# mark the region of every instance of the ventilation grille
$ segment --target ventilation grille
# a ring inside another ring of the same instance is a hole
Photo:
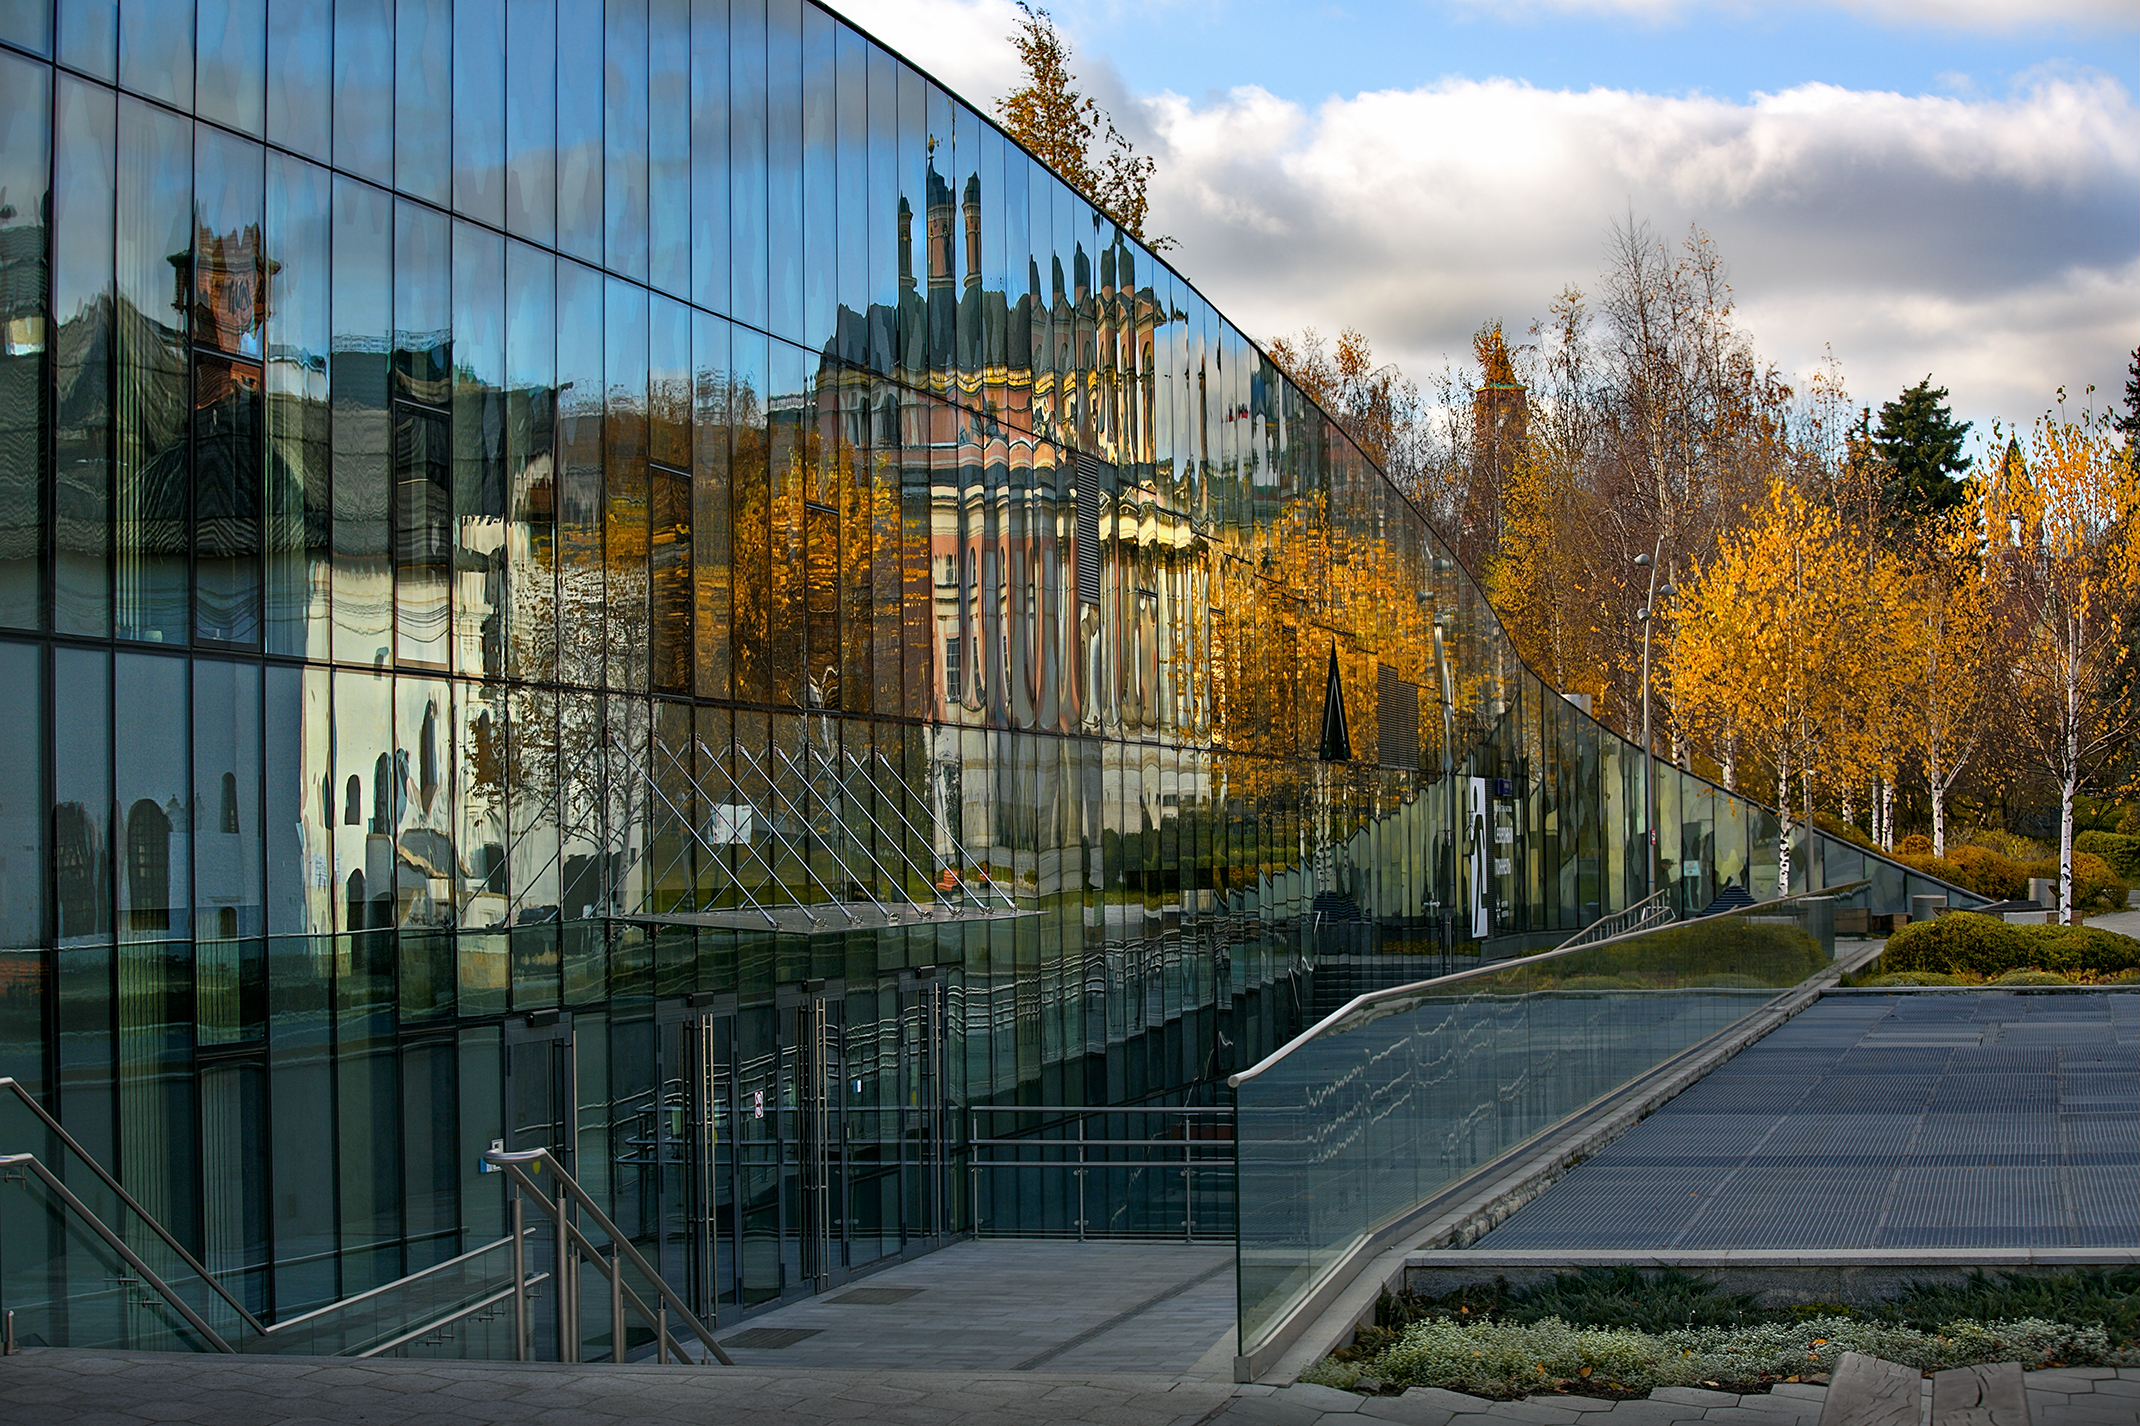
[[[1419,686],[1399,677],[1397,670],[1387,665],[1377,664],[1377,721],[1378,759],[1381,765],[1416,770],[1420,764],[1419,707]]]
[[[1115,468],[1084,453],[1075,455],[1076,482],[1075,529],[1075,549],[1077,596],[1080,603],[1098,605],[1101,596],[1100,514],[1103,502],[1115,487]]]

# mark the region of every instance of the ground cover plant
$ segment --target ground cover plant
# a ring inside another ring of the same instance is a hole
[[[1936,985],[2102,983],[2140,983],[2140,940],[2093,926],[2012,925],[1994,916],[1957,912],[1905,926],[1889,938],[1879,959],[1852,983],[1866,985],[1903,984]]]
[[[1896,1300],[1869,1304],[1809,1303],[1785,1308],[1763,1307],[1752,1294],[1724,1293],[1706,1280],[1677,1270],[1592,1269],[1517,1288],[1504,1281],[1467,1285],[1443,1296],[1384,1295],[1374,1323],[1303,1377],[1330,1385],[1369,1389],[1435,1386],[1501,1399],[1546,1392],[1631,1397],[1665,1385],[1698,1385],[1744,1393],[1782,1381],[1823,1380],[1844,1351],[1855,1350],[1926,1370],[2014,1359],[2026,1366],[2140,1364],[2140,1268],[2042,1277],[1977,1272],[1962,1284],[1912,1284]]]

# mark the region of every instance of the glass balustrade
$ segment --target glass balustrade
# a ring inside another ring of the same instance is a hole
[[[1835,888],[1828,893],[1769,902],[1735,912],[1360,997],[1233,1081],[1237,1105],[1240,1341],[1250,1353],[1357,1250],[1465,1176],[1686,1050],[1751,1015],[1782,992],[1823,972],[1833,960]]]

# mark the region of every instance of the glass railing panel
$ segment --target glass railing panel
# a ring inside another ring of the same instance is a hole
[[[155,1293],[141,1274],[92,1229],[88,1217],[104,1225],[212,1331],[235,1347],[254,1327],[197,1265],[198,1259],[111,1185],[98,1165],[27,1101],[13,1081],[0,1082],[0,1155],[29,1154],[54,1175],[80,1206],[78,1210],[26,1166],[10,1172],[14,1181],[0,1188],[0,1272],[6,1275],[7,1305],[18,1307],[18,1335],[26,1318],[19,1313],[35,1304],[67,1302],[76,1291],[95,1299],[117,1272],[146,1292]],[[55,1330],[71,1331],[77,1316],[70,1307],[41,1308]],[[49,1340],[56,1346],[100,1345],[86,1337]],[[183,1335],[211,1348],[195,1329],[186,1327]]]
[[[20,1167],[1,1170],[11,1180],[0,1184],[0,1310],[13,1312],[17,1346],[84,1348],[133,1351],[213,1351],[217,1348],[77,1213],[35,1175]]]
[[[1367,997],[1337,1013],[1270,1060],[1237,1078],[1240,1340],[1249,1352],[1352,1250],[1465,1175],[1744,1017],[1830,965],[1834,944],[1832,900],[1820,894],[1787,900]]]
[[[303,1355],[363,1355],[429,1324],[443,1322],[512,1286],[510,1244],[502,1240],[379,1288],[275,1325],[265,1336],[256,1336],[239,1345],[246,1352]]]

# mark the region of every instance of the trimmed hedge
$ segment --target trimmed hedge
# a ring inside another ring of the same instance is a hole
[[[1894,859],[1924,873],[1966,888],[1991,900],[2025,899],[2031,877],[2057,881],[2060,867],[2056,856],[2033,862],[2020,862],[1980,845],[1951,845],[1945,858],[1899,850]],[[2123,876],[2105,857],[2083,845],[2085,840],[2097,838],[2134,842],[2135,854],[2140,856],[2140,838],[2116,838],[2113,834],[2089,833],[2077,838],[2074,860],[2075,899],[2083,909],[2102,910],[2124,909],[2129,882],[2140,878]]]
[[[2078,972],[2106,975],[2140,968],[2140,940],[2093,927],[2013,925],[1991,916],[1957,912],[1905,926],[1887,940],[1878,968],[1885,973],[1925,972],[1994,978],[2012,970],[2033,969],[2058,973]]]
[[[2079,832],[2075,838],[2076,851],[2090,853],[2103,859],[2114,874],[2129,887],[2140,885],[2140,836],[2097,831]]]

